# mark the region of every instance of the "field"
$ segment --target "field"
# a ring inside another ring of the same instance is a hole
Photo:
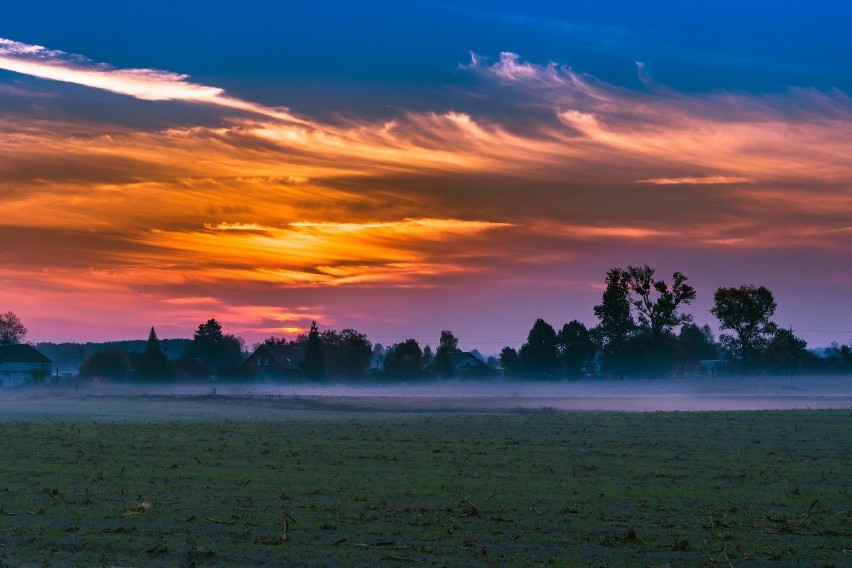
[[[282,566],[464,565],[691,566],[848,566],[852,561],[852,410],[690,413],[586,413],[518,412],[499,415],[365,415],[327,420],[9,421],[0,423],[0,566]]]

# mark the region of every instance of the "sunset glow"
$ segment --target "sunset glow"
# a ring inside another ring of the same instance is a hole
[[[809,84],[778,72],[766,86],[720,83],[711,88],[677,88],[672,77],[634,59],[643,46],[600,43],[635,79],[616,80],[602,67],[579,68],[563,50],[549,54],[514,52],[532,35],[492,52],[488,46],[508,39],[502,13],[482,13],[494,27],[494,36],[472,38],[455,59],[434,61],[447,77],[406,81],[404,93],[364,79],[381,109],[335,98],[324,111],[301,90],[287,88],[288,77],[264,91],[264,44],[247,42],[241,49],[258,51],[243,76],[216,75],[209,60],[196,72],[191,58],[174,57],[168,70],[163,52],[116,45],[114,61],[106,38],[93,53],[75,52],[77,40],[8,23],[0,27],[0,107],[0,277],[3,311],[13,310],[27,323],[32,341],[143,338],[152,324],[163,337],[187,337],[199,322],[213,316],[250,343],[273,334],[293,336],[316,318],[322,327],[357,328],[383,344],[414,337],[434,345],[441,329],[453,329],[464,347],[489,352],[520,343],[537,316],[558,325],[575,318],[591,324],[607,268],[647,262],[664,274],[682,270],[699,291],[693,307],[697,323],[714,323],[708,311],[715,287],[755,282],[776,292],[779,326],[792,327],[814,347],[852,339],[852,100],[848,97],[852,77],[827,69]],[[331,78],[316,71],[317,99],[336,89]],[[673,53],[653,52],[661,69],[675,62]],[[755,67],[773,70],[774,58]]]

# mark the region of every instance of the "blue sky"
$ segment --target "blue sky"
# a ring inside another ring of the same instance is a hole
[[[506,2],[218,2],[136,0],[121,2],[12,2],[2,10],[0,50],[0,200],[7,218],[0,225],[0,273],[9,306],[27,321],[36,340],[66,338],[82,326],[91,339],[144,336],[153,323],[162,336],[183,336],[212,315],[249,340],[303,329],[314,317],[328,327],[354,327],[385,343],[411,336],[433,344],[442,329],[453,329],[466,346],[490,352],[522,342],[534,318],[544,317],[557,326],[575,317],[590,325],[607,268],[648,263],[663,273],[686,272],[700,292],[693,310],[697,323],[715,323],[708,313],[713,289],[747,282],[766,285],[778,295],[778,324],[798,330],[813,345],[850,341],[852,266],[852,127],[852,8],[847,2]],[[124,306],[122,322],[105,307]]]
[[[54,46],[120,67],[149,67],[181,70],[202,82],[224,85],[230,91],[288,100],[287,82],[318,84],[364,83],[423,99],[423,86],[460,82],[457,64],[467,62],[470,50],[492,58],[507,50],[536,62],[556,61],[611,83],[639,88],[634,61],[643,61],[656,81],[680,91],[736,90],[771,91],[797,86],[850,90],[852,83],[852,41],[848,32],[851,21],[849,4],[841,1],[785,2],[762,1],[742,2],[499,2],[217,2],[131,1],[121,2],[15,2],[5,7],[0,29],[5,37],[26,43]]]

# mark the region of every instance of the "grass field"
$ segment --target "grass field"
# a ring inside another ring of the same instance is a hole
[[[486,416],[279,421],[0,422],[0,565],[25,566],[350,566],[394,565],[761,566],[852,566],[852,410],[721,413],[540,413]]]

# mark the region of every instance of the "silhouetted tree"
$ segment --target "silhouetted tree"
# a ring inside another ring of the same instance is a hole
[[[506,345],[500,352],[499,361],[500,366],[503,368],[505,376],[518,376],[520,373],[520,361],[517,350]]]
[[[714,295],[714,306],[710,311],[719,320],[721,329],[733,330],[734,335],[724,334],[720,335],[720,342],[730,356],[740,362],[744,372],[749,372],[755,362],[762,354],[770,338],[778,327],[770,320],[777,306],[770,291],[762,286],[757,288],[751,285],[742,285],[735,288],[719,288]]]
[[[670,368],[675,355],[676,345],[673,333],[675,327],[692,321],[692,315],[679,313],[680,306],[689,304],[697,296],[694,288],[686,283],[687,277],[678,271],[673,274],[671,287],[663,280],[654,279],[655,270],[647,265],[640,267],[629,266],[627,270],[628,286],[631,293],[631,301],[637,313],[639,333],[647,336],[643,342],[645,360],[641,366],[653,374],[666,374]]]
[[[446,378],[450,378],[456,373],[453,365],[452,354],[460,351],[458,347],[458,340],[449,329],[441,331],[439,345],[436,351],[434,365],[436,373],[439,377]]]
[[[326,374],[325,369],[322,340],[317,327],[317,323],[314,319],[311,323],[310,329],[305,340],[305,355],[302,364],[302,371],[305,376],[310,379],[320,379],[324,378]]]
[[[28,330],[23,324],[18,316],[12,310],[4,313],[0,314],[0,345],[17,344],[21,343],[26,335]]]
[[[691,322],[682,326],[678,338],[680,369],[681,373],[693,372],[698,366],[700,361],[717,359],[719,355],[719,348],[714,339],[712,331],[709,326],[705,325],[700,328]]]
[[[684,323],[692,322],[692,315],[679,313],[679,308],[690,303],[697,296],[694,288],[686,283],[687,277],[678,271],[673,274],[671,287],[663,280],[654,279],[655,270],[647,265],[640,267],[629,266],[627,270],[629,290],[636,296],[632,302],[637,311],[640,329],[650,334],[652,341],[659,336],[673,332],[674,328]]]
[[[422,362],[423,368],[425,372],[435,372],[435,355],[430,345],[428,344],[422,349]]]
[[[596,347],[586,326],[576,319],[564,325],[557,335],[557,345],[560,359],[566,376],[573,377],[583,376],[584,364],[593,359],[596,352]]]
[[[423,371],[422,351],[418,343],[415,339],[407,339],[406,341],[394,345],[387,349],[384,362],[384,370],[387,377],[391,379],[413,379],[422,377]]]
[[[813,362],[813,357],[807,350],[806,341],[796,337],[792,329],[776,329],[774,335],[768,343],[765,354],[766,366],[768,371],[775,374],[796,373],[804,371],[807,366]]]
[[[372,369],[374,373],[378,373],[383,367],[386,349],[381,343],[376,343],[373,347],[371,359],[370,364]]]
[[[326,373],[332,376],[352,379],[365,376],[369,370],[372,353],[372,346],[366,336],[353,329],[345,329],[339,332],[332,330],[327,330],[321,333],[324,365]]]
[[[601,362],[604,372],[611,373],[621,376],[624,372],[623,360],[624,356],[623,350],[627,341],[635,331],[636,325],[631,312],[629,281],[629,273],[619,268],[612,268],[607,272],[601,304],[594,307],[595,316],[601,321],[592,331],[592,335],[602,353]]]
[[[224,334],[220,323],[212,318],[198,326],[191,341],[186,344],[184,354],[185,358],[198,358],[221,376],[236,376],[238,368],[242,361],[243,353],[243,343],[241,339],[229,334]]]
[[[174,379],[174,372],[171,364],[162,350],[154,328],[152,327],[149,333],[145,351],[135,358],[135,367],[136,375],[139,379],[162,381]]]
[[[826,366],[830,372],[848,373],[852,372],[852,346],[848,345],[841,345],[837,342],[833,342],[826,351]]]
[[[534,323],[528,335],[527,342],[521,346],[518,354],[522,371],[526,376],[535,377],[551,376],[555,374],[559,365],[559,358],[556,332],[550,324],[539,318]]]
[[[80,377],[92,379],[121,379],[125,378],[130,367],[129,358],[127,354],[116,349],[109,349],[104,351],[94,354],[84,361],[80,367],[78,373]]]

